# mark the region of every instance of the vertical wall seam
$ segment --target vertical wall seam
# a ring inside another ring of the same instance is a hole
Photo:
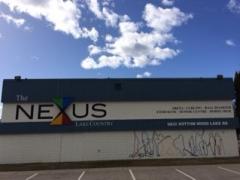
[[[59,162],[62,162],[62,134],[59,134],[60,141],[59,150]]]

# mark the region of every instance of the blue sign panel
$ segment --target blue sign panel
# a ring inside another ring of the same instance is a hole
[[[239,123],[238,119],[230,118],[209,118],[207,119],[163,119],[159,120],[157,119],[135,120],[102,120],[92,121],[94,120],[88,121],[73,121],[71,124],[58,126],[53,126],[48,123],[50,122],[42,122],[20,123],[0,123],[0,134],[15,134],[38,133],[63,133],[78,132],[111,131],[127,131],[150,130],[182,130],[205,129],[234,129],[239,128]]]

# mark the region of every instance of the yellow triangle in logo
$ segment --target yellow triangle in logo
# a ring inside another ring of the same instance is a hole
[[[55,118],[50,124],[51,125],[62,125],[63,123],[63,115],[61,114]]]

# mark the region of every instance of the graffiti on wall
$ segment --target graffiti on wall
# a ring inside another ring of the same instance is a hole
[[[133,158],[157,158],[162,156],[175,157],[196,157],[200,156],[204,157],[211,156],[221,156],[225,155],[224,147],[223,138],[224,131],[207,131],[201,130],[203,131],[195,131],[188,135],[186,133],[182,134],[181,133],[177,134],[169,133],[158,131],[150,131],[134,132],[133,137],[133,150],[129,157]]]

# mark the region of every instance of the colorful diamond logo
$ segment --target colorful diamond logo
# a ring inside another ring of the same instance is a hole
[[[67,97],[55,97],[53,100],[55,104],[59,109],[60,111],[55,118],[51,121],[50,125],[67,125],[72,124],[72,120],[69,117],[65,112],[65,111],[73,101],[73,98]]]

